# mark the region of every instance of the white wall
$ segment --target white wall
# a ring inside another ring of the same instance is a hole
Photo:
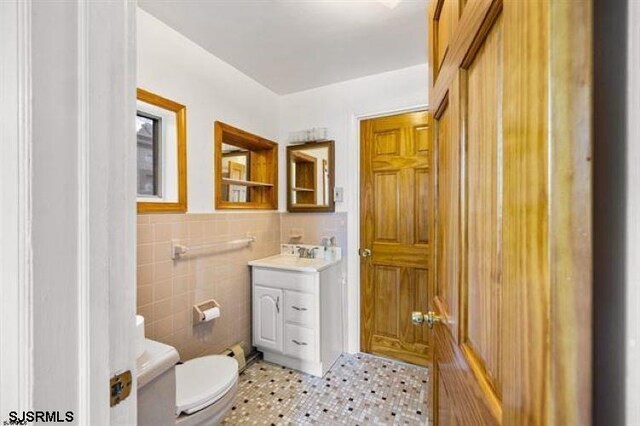
[[[187,109],[188,212],[193,213],[210,212],[214,210],[213,158],[213,127],[216,120],[223,122],[276,141],[278,137],[278,96],[274,93],[207,51],[144,11],[138,8],[137,24],[138,48],[138,86],[147,90],[185,105]]]
[[[427,105],[428,76],[426,64],[343,82],[282,96],[280,100],[280,109],[279,120],[280,126],[281,160],[283,165],[285,158],[284,154],[290,132],[315,127],[328,127],[328,138],[335,140],[336,174],[336,187],[344,187],[345,201],[336,205],[336,211],[349,211],[350,199],[358,196],[354,190],[358,184],[348,173],[358,161],[358,156],[353,157],[359,142],[354,136],[355,117],[377,115],[388,112]],[[281,210],[286,210],[286,185],[280,185],[280,194],[279,198]],[[281,182],[285,182],[286,169],[280,168]]]
[[[290,132],[314,127],[328,127],[328,138],[335,140],[336,174],[336,187],[344,187],[344,202],[336,204],[336,211],[348,213],[348,242],[339,244],[350,247],[350,252],[346,253],[346,259],[348,263],[347,296],[347,351],[354,352],[359,350],[359,260],[357,256],[357,250],[359,246],[359,119],[400,111],[426,107],[428,100],[428,79],[427,68],[425,64],[330,85],[281,97],[279,118],[281,151],[280,164],[285,164],[285,150]],[[286,167],[280,167],[280,210],[286,210]]]

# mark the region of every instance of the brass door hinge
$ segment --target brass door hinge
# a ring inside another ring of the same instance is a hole
[[[132,375],[130,370],[128,370],[115,376],[110,379],[110,406],[112,407],[118,404],[129,396],[131,392],[132,384]]]

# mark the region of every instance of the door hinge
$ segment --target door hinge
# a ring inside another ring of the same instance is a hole
[[[110,380],[110,406],[112,407],[118,404],[129,396],[131,392],[132,384],[132,375],[130,370],[129,370],[114,376]]]

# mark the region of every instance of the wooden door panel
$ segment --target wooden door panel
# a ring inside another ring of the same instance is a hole
[[[418,244],[408,247],[403,244],[394,244],[378,242],[372,245],[373,249],[372,263],[376,265],[391,265],[409,267],[418,267],[422,268],[430,262],[429,249],[422,244]]]
[[[373,277],[375,292],[375,300],[374,311],[376,312],[374,333],[379,336],[390,337],[396,339],[399,337],[399,314],[400,284],[400,275],[401,271],[399,267],[379,266],[373,267]]]
[[[414,175],[414,183],[415,193],[414,197],[415,219],[413,222],[413,232],[415,244],[428,244],[430,237],[430,223],[429,225],[431,202],[432,202],[431,195],[432,178],[431,170],[427,169],[416,169]]]
[[[395,242],[399,242],[400,231],[399,227],[400,223],[399,212],[400,214],[399,198],[401,189],[399,180],[398,171],[387,171],[380,173],[374,173],[374,193],[375,203],[374,218],[375,222],[374,233],[374,241]]]
[[[426,155],[430,155],[431,143],[431,139],[430,126],[418,126],[414,127],[414,134],[415,148],[416,152],[425,154]]]
[[[489,32],[485,41],[465,73],[466,85],[461,101],[466,103],[467,120],[467,209],[466,213],[467,257],[467,268],[462,300],[464,312],[462,328],[462,344],[478,368],[476,375],[490,384],[491,394],[485,397],[494,400],[500,399],[501,379],[501,367],[500,360],[502,323],[501,318],[502,301],[501,286],[502,254],[502,162],[502,127],[501,116],[502,94],[502,19],[499,18]]]
[[[394,129],[390,130],[376,132],[374,136],[374,159],[379,156],[392,155],[396,156],[400,154],[400,133],[399,129]]]
[[[430,132],[430,119],[428,112],[417,112],[363,121],[361,129],[362,138],[361,161],[362,166],[361,219],[361,247],[372,249],[372,256],[361,261],[361,350],[424,365],[430,362],[429,334],[411,324],[411,313],[416,310],[424,310],[433,294],[429,278],[430,252],[429,241],[430,187],[424,184],[432,179],[429,162],[431,157]]]
[[[429,22],[431,30],[431,37],[429,38],[433,54],[432,71],[434,76],[437,76],[449,51],[449,47],[457,26],[461,0],[435,0],[431,2],[432,13],[430,14],[431,18]]]
[[[442,425],[476,425],[481,426],[499,424],[501,419],[495,417],[490,406],[484,397],[484,392],[470,368],[465,356],[456,343],[448,326],[441,324],[436,324],[433,331],[435,352],[434,357],[437,363],[436,377],[434,381],[434,391],[438,397],[434,400],[437,409],[433,412],[436,416],[435,423]],[[439,404],[443,405],[443,410],[437,410]],[[435,312],[440,312],[437,308]]]
[[[454,413],[454,404],[453,404],[444,388],[444,386],[439,383],[440,372],[439,374],[439,363],[438,356],[436,352],[435,344],[438,338],[434,338],[434,352],[432,374],[433,397],[432,398],[432,420],[435,425],[457,425]]]
[[[452,12],[451,7],[452,1],[440,1],[440,11],[437,17],[434,17],[435,33],[434,46],[436,50],[437,65],[439,70],[448,49],[451,32],[451,26]]]
[[[459,219],[460,199],[457,190],[459,186],[459,175],[460,147],[451,130],[452,116],[455,105],[445,104],[445,108],[434,119],[436,139],[435,143],[438,159],[436,168],[437,183],[436,206],[438,213],[435,226],[436,230],[436,251],[435,255],[436,275],[436,297],[442,306],[443,313],[451,324],[458,324],[458,309],[457,304],[460,260],[459,237],[460,228]],[[455,326],[451,331],[453,335],[457,337],[458,330]]]
[[[416,305],[413,310],[419,311],[425,306],[430,306],[434,295],[434,291],[432,283],[430,282],[431,278],[431,271],[426,269],[415,269],[415,279]],[[425,345],[428,345],[430,340],[430,332],[427,327],[418,326],[414,326],[416,342],[419,342]]]
[[[444,58],[439,71],[432,73],[431,87],[429,91],[429,104],[436,108],[443,104],[453,80],[458,73],[468,54],[478,48],[483,40],[482,34],[489,28],[494,19],[501,11],[503,2],[495,0],[468,0],[465,4],[456,27],[456,31],[451,37],[450,53]],[[434,55],[433,48],[430,44],[430,58]],[[432,58],[430,63],[434,63]],[[436,4],[435,0],[432,4]]]
[[[429,336],[423,328],[414,326],[410,321],[405,321],[421,304],[429,302],[430,295],[427,271],[413,268],[402,267],[374,266],[375,300],[375,328],[371,343],[372,350],[376,353],[423,365],[430,354],[428,340]]]
[[[496,216],[485,212],[483,203],[496,204],[495,192],[490,190],[497,182],[494,162],[497,123],[490,123],[499,108],[497,91],[486,85],[476,84],[488,74],[496,71],[496,58],[500,53],[500,33],[496,36],[487,38],[491,44],[477,49],[476,61],[469,70],[457,72],[449,83],[446,96],[439,107],[435,118],[436,178],[436,205],[437,211],[435,223],[436,245],[436,292],[434,303],[446,323],[436,326],[434,333],[435,357],[437,361],[439,378],[434,382],[434,397],[445,394],[453,409],[442,411],[449,414],[447,421],[451,424],[492,424],[501,422],[501,407],[494,388],[495,382],[484,366],[495,360],[500,348],[494,346],[500,335],[500,324],[495,322],[496,303],[494,282],[485,282],[487,267],[491,273],[491,263],[480,263],[493,254],[492,241],[496,238],[495,227],[483,228]],[[468,220],[472,221],[472,235],[468,233]],[[469,270],[474,274],[472,281],[469,285]],[[475,168],[466,168],[471,160]],[[467,256],[472,247],[474,251],[473,256]],[[479,131],[481,135],[471,134],[472,130]],[[492,145],[486,150],[487,139]],[[474,97],[472,105],[467,101]],[[479,107],[493,109],[486,111]]]
[[[416,268],[401,268],[401,282],[398,315],[399,313],[399,319],[410,318],[412,313],[415,309],[418,302],[416,286],[419,284],[416,279]],[[424,351],[424,355],[427,355],[426,347],[421,348],[415,343],[421,343],[419,339],[419,329],[413,325],[411,321],[399,321],[400,326],[399,333],[399,341],[407,344],[411,344],[413,348]]]

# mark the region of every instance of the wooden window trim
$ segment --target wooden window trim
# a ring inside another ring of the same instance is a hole
[[[187,169],[186,146],[186,106],[153,93],[140,88],[137,88],[137,99],[152,105],[174,112],[176,116],[177,146],[178,174],[178,202],[137,202],[137,213],[185,213],[188,207],[187,202]]]

